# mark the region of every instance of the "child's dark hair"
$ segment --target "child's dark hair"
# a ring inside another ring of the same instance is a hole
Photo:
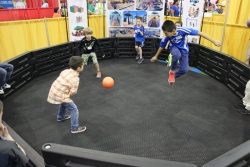
[[[69,64],[70,68],[73,68],[71,69],[76,70],[77,68],[82,66],[84,62],[83,58],[79,56],[72,56],[70,59]]]
[[[0,115],[3,111],[3,103],[0,99]],[[1,121],[1,120],[0,119],[0,121]]]
[[[55,9],[54,7],[54,13],[57,13],[59,9],[57,6]]]
[[[162,30],[164,31],[171,32],[175,29],[176,31],[176,27],[174,22],[170,20],[166,20],[163,24],[162,26]]]
[[[179,0],[174,0],[173,4],[175,5]]]
[[[182,26],[183,25],[182,21],[178,20],[180,21],[176,21],[175,24],[177,23],[181,25]]]
[[[137,16],[136,19],[138,19],[142,21],[143,21],[142,17]]]

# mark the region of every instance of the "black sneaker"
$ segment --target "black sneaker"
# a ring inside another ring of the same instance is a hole
[[[136,59],[137,61],[140,57],[140,54],[137,54]]]
[[[238,109],[238,112],[245,115],[248,114],[250,114],[250,111],[246,109]]]
[[[80,133],[85,131],[86,130],[86,126],[83,126],[79,127],[77,129],[73,130],[71,130],[71,133]]]
[[[245,109],[245,105],[241,102],[242,103],[238,103],[234,104],[235,107],[239,109]]]
[[[70,119],[72,117],[69,115],[65,115],[63,119],[57,119],[58,122]]]
[[[143,62],[144,58],[143,58],[139,59],[140,60],[136,63],[141,64]]]

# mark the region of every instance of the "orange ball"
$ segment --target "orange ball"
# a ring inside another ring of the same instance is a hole
[[[108,89],[113,87],[114,86],[114,82],[113,78],[109,77],[105,77],[102,82],[102,85],[106,88]]]

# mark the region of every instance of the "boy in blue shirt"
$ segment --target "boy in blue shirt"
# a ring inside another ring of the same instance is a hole
[[[170,68],[172,61],[172,54],[170,53],[168,57],[168,60],[166,60],[167,63]],[[175,22],[175,24],[176,28],[181,27],[182,27],[182,21],[178,20],[180,21]],[[165,48],[167,51],[170,41],[168,41]],[[179,65],[179,60],[178,63]]]
[[[144,58],[142,56],[142,48],[144,45],[145,38],[144,35],[144,28],[142,24],[143,20],[142,21],[142,17],[137,17],[136,20],[136,25],[134,26],[135,38],[135,48],[137,52],[136,60],[137,59],[139,59],[137,63],[140,64],[143,62]]]
[[[175,78],[179,77],[184,74],[188,71],[189,64],[188,63],[188,55],[189,51],[187,35],[200,35],[215,44],[213,45],[220,46],[221,42],[216,40],[212,38],[206,34],[194,29],[188,28],[180,27],[176,29],[175,23],[169,20],[167,20],[162,24],[162,29],[165,35],[162,39],[160,43],[160,46],[157,52],[154,57],[151,58],[151,62],[154,62],[158,57],[161,52],[165,47],[167,42],[170,41],[169,48],[170,46],[170,51],[172,55],[172,62],[171,69],[169,73],[168,81],[171,86],[175,81]],[[180,63],[178,66],[178,59]]]

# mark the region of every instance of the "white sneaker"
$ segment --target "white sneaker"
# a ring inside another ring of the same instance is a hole
[[[0,86],[0,94],[4,94],[4,92],[2,88]]]
[[[75,134],[76,133],[80,133],[85,131],[86,130],[86,126],[81,126],[76,129],[74,130],[71,130],[71,133]]]
[[[6,82],[3,86],[3,88],[11,88],[11,85],[7,84]]]
[[[97,74],[96,78],[101,78],[101,72],[97,72]]]

